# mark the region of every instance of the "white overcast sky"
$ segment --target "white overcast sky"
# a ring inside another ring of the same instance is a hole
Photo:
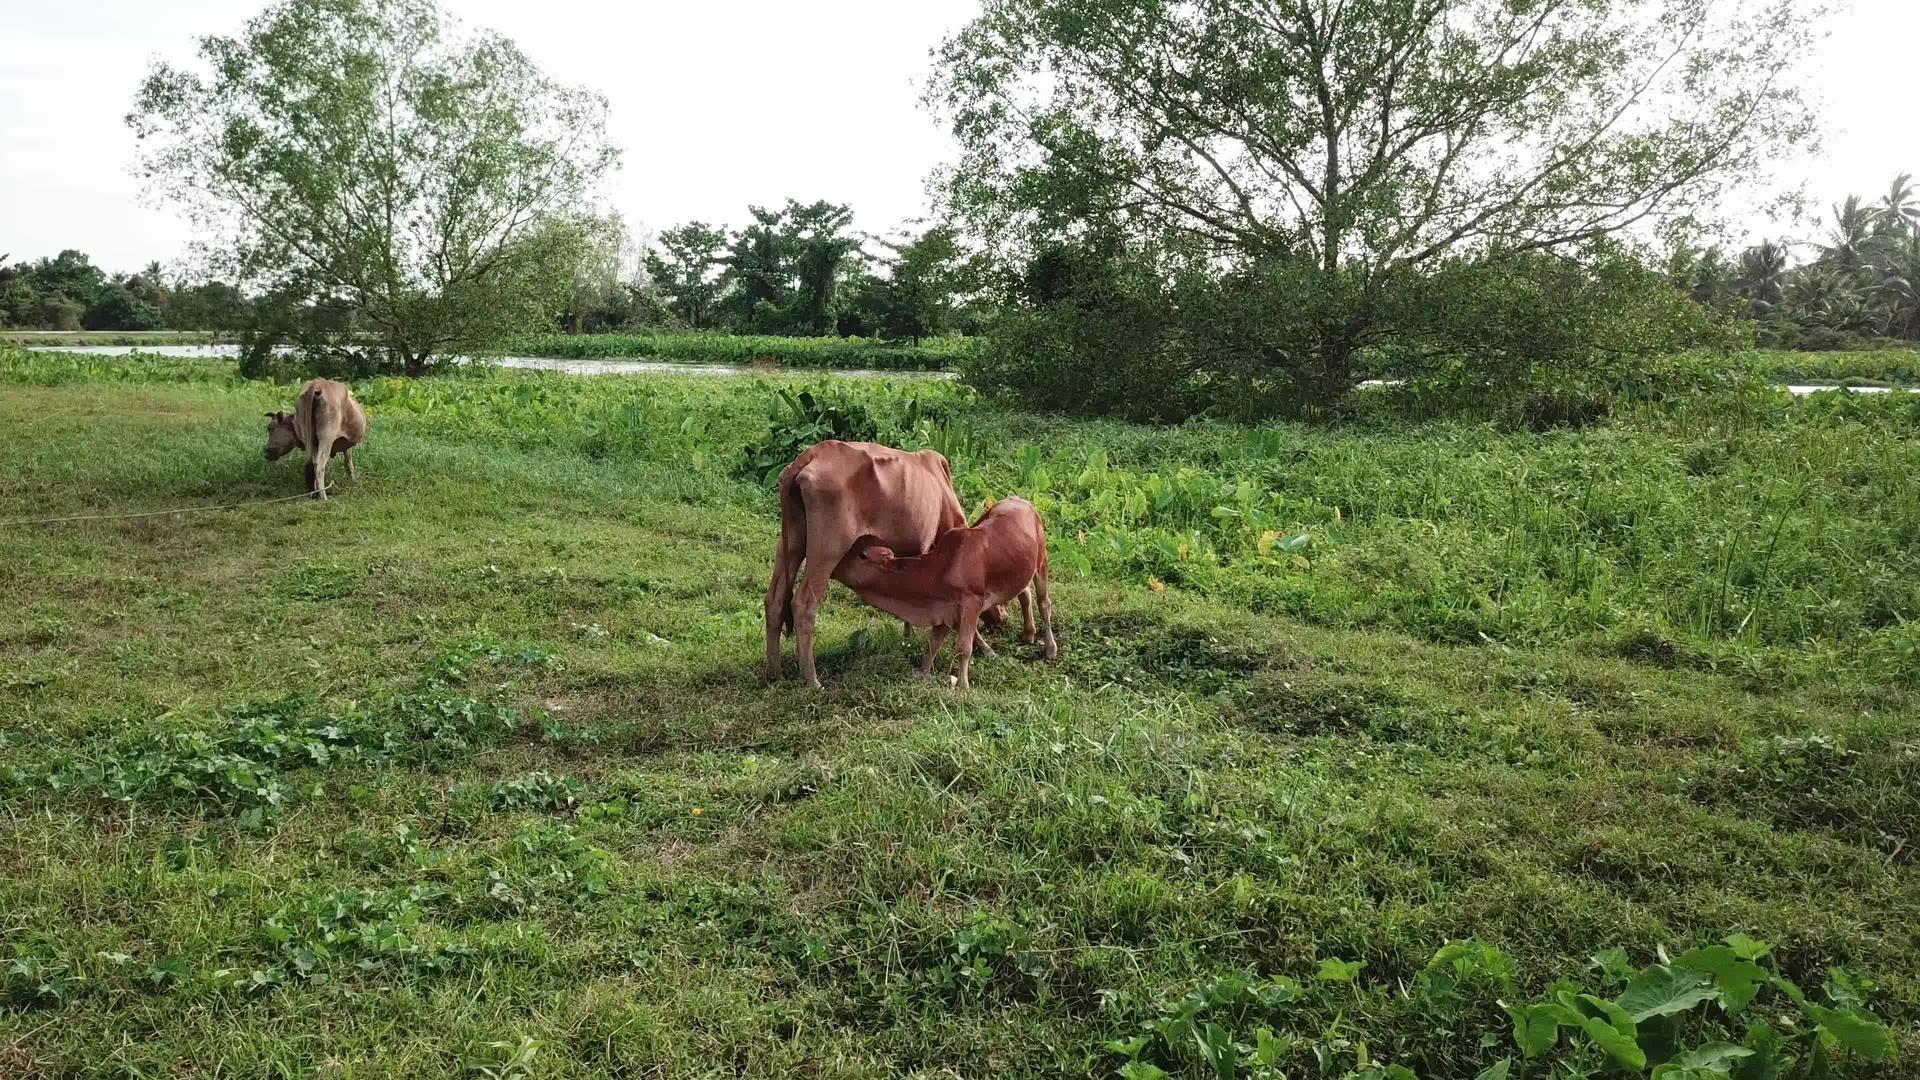
[[[949,137],[917,101],[932,47],[977,9],[977,0],[639,0],[442,0],[464,22],[505,32],[552,75],[602,91],[612,103],[611,138],[627,152],[610,199],[632,226],[656,229],[694,218],[738,225],[748,205],[823,198],[852,204],[859,228],[883,232],[925,212],[927,172],[953,153]],[[77,247],[109,270],[134,270],[152,258],[170,262],[185,254],[188,231],[168,210],[145,204],[130,168],[135,144],[122,119],[152,59],[191,60],[196,36],[237,31],[263,0],[0,0],[0,251],[18,261]],[[1809,70],[1828,117],[1825,151],[1784,165],[1782,179],[1805,182],[1817,206],[1852,191],[1875,196],[1897,171],[1920,171],[1920,147],[1910,138],[1913,43],[1920,39],[1920,0],[1852,0]]]

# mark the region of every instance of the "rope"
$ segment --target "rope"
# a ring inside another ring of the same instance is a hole
[[[275,499],[252,501],[221,505],[201,506],[122,514],[81,515],[49,518],[0,521],[0,528],[86,521],[121,520],[197,512],[234,509],[252,505],[268,505],[312,497],[310,492]],[[330,491],[336,486],[331,482],[323,490]]]

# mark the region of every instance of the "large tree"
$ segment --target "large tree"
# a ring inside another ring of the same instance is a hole
[[[724,288],[719,274],[727,239],[723,231],[697,220],[662,232],[644,254],[644,264],[650,283],[659,294],[668,311],[692,329],[706,329],[712,325],[715,303]]]
[[[1812,117],[1788,74],[1809,40],[1814,12],[1794,0],[987,0],[983,14],[944,44],[928,100],[949,115],[964,152],[947,188],[955,208],[1000,241],[1024,242],[1029,253],[1098,233],[1179,255],[1187,265],[1284,279],[1306,309],[1266,342],[1269,363],[1308,394],[1337,395],[1356,379],[1355,355],[1394,330],[1388,293],[1450,262],[1580,250],[1624,231],[1683,224],[1718,206],[1765,161],[1813,135]]]
[[[450,354],[485,351],[510,329],[546,324],[567,307],[591,222],[584,209],[617,156],[604,140],[605,100],[548,78],[508,40],[490,33],[461,33],[430,0],[280,0],[235,35],[202,38],[198,69],[159,63],[144,82],[129,121],[143,141],[143,168],[159,192],[185,207],[236,284],[285,300],[290,332],[308,347],[419,375]]]

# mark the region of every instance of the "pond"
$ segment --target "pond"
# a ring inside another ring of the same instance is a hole
[[[740,376],[770,374],[818,374],[862,378],[954,378],[953,373],[937,371],[891,371],[870,369],[820,368],[759,368],[743,365],[686,363],[630,359],[599,360],[509,356],[493,358],[489,361],[498,367],[552,371],[580,375],[663,373],[717,376]],[[208,345],[155,345],[135,346],[113,345],[57,346],[33,348],[37,352],[123,356],[137,352],[169,357],[214,359],[238,357],[241,347],[231,344]]]

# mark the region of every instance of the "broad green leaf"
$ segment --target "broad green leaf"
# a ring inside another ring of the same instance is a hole
[[[1630,959],[1624,949],[1617,946],[1596,952],[1589,961],[1594,968],[1608,975],[1624,980],[1629,979],[1633,973]]]
[[[1879,1061],[1887,1056],[1892,1046],[1890,1034],[1884,1025],[1871,1015],[1855,1008],[1831,1009],[1808,1003],[1803,1006],[1808,1015],[1818,1022],[1823,1032],[1833,1037],[1840,1045],[1870,1061]]]
[[[1754,1056],[1754,1051],[1746,1047],[1722,1041],[1709,1043],[1682,1053],[1676,1060],[1676,1064],[1696,1069],[1707,1069],[1724,1072],[1730,1068],[1730,1063],[1738,1059]]]
[[[1651,1017],[1639,1023],[1636,1039],[1650,1065],[1659,1065],[1674,1060],[1681,1051],[1679,1023],[1684,1014]]]
[[[1577,1006],[1586,1017],[1598,1016],[1623,1033],[1631,1035],[1637,1031],[1637,1021],[1620,1004],[1588,994],[1580,994]]]
[[[1507,1011],[1513,1020],[1515,1041],[1523,1056],[1529,1059],[1537,1057],[1551,1049],[1557,1041],[1560,1023],[1558,1007],[1545,1004],[1533,1004],[1518,1008],[1509,1007]]]
[[[1708,973],[1688,967],[1672,967],[1662,964],[1654,964],[1647,967],[1631,980],[1619,1000],[1619,1005],[1628,1012],[1636,1023],[1654,1017],[1682,1013],[1705,1001],[1716,999],[1717,992]]]
[[[1507,1080],[1511,1066],[1511,1058],[1504,1058],[1477,1074],[1475,1080]]]
[[[1735,933],[1723,939],[1739,958],[1749,960],[1758,960],[1772,951],[1770,943],[1756,939],[1742,933]]]
[[[1598,1017],[1584,1017],[1581,1026],[1590,1039],[1618,1063],[1636,1071],[1644,1069],[1646,1064],[1645,1055],[1631,1034],[1624,1032]]]
[[[1353,982],[1364,966],[1363,961],[1345,961],[1335,958],[1328,958],[1320,961],[1319,969],[1315,976],[1317,980],[1333,982]]]
[[[1203,1032],[1196,1030],[1194,1034],[1201,1054],[1212,1066],[1217,1080],[1234,1080],[1238,1062],[1238,1053],[1230,1030],[1217,1023],[1209,1022]]]
[[[1587,994],[1578,995],[1576,1007],[1581,1011],[1580,1026],[1590,1039],[1617,1062],[1637,1071],[1646,1068],[1646,1057],[1636,1040],[1637,1024],[1619,1004]]]
[[[1168,1074],[1158,1067],[1149,1063],[1137,1061],[1132,1061],[1122,1066],[1118,1071],[1117,1075],[1123,1080],[1164,1080]]]
[[[1767,979],[1767,973],[1758,965],[1738,954],[1733,948],[1722,944],[1693,949],[1675,960],[1675,966],[1702,972],[1711,977],[1720,997],[1721,1003],[1729,1014],[1738,1014],[1753,998]]]

